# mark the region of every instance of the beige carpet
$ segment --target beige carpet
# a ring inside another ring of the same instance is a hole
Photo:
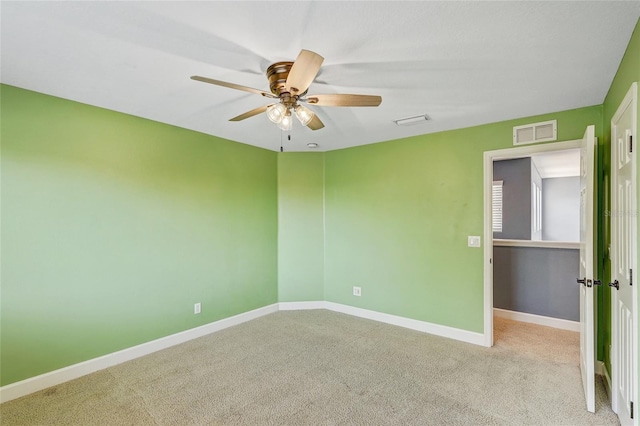
[[[489,349],[324,310],[279,312],[1,405],[0,420],[2,425],[302,425],[617,425],[617,418],[608,406],[602,382],[598,381],[597,414],[586,413],[578,364],[578,337],[576,333],[502,320],[496,320],[496,346]]]

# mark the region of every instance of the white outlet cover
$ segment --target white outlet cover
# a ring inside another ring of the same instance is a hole
[[[354,286],[353,289],[353,295],[356,296],[361,296],[361,287]]]
[[[479,236],[468,236],[468,247],[481,247],[481,237]]]
[[[195,303],[194,306],[194,314],[198,314],[201,313],[201,303]]]

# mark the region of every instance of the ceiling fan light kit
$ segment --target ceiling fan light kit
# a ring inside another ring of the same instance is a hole
[[[285,113],[280,122],[277,123],[278,127],[283,131],[287,131],[291,130],[292,126],[292,118],[291,111],[287,109]]]
[[[271,93],[248,87],[200,76],[191,76],[193,80],[244,91],[261,95],[268,98],[279,99],[279,103],[259,107],[234,117],[229,121],[241,121],[259,114],[265,111],[269,120],[277,124],[280,129],[287,131],[292,128],[292,115],[294,114],[301,124],[313,130],[319,130],[325,126],[315,113],[300,103],[302,102],[317,106],[370,107],[379,106],[382,101],[381,96],[371,95],[337,94],[321,94],[304,97],[310,85],[316,77],[324,58],[316,53],[302,49],[295,62],[277,62],[268,67],[266,72]]]
[[[295,114],[296,116],[302,125],[306,126],[311,120],[314,116],[315,114],[310,110],[304,106],[302,105],[298,105],[294,108]]]
[[[267,107],[266,114],[270,121],[277,124],[281,122],[285,115],[286,109],[284,105],[280,103],[281,104],[273,104]]]

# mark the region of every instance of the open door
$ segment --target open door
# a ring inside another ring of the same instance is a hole
[[[580,367],[588,412],[595,412],[595,352],[594,329],[594,271],[594,228],[593,223],[595,148],[595,130],[593,125],[587,127],[581,146],[580,204],[581,211],[580,228],[580,276],[578,280],[580,287]]]
[[[636,259],[638,239],[635,223],[637,210],[636,199],[636,177],[637,169],[636,160],[633,152],[636,128],[634,121],[636,114],[637,83],[634,83],[628,92],[611,121],[611,146],[612,150],[611,173],[612,190],[611,195],[611,281],[612,292],[611,296],[612,336],[611,358],[612,376],[612,407],[617,414],[622,426],[630,426],[634,424],[634,417],[638,416],[633,402],[638,392],[635,388],[637,379],[637,345],[638,333],[635,326],[637,322],[637,285],[633,285],[634,270],[637,270]]]

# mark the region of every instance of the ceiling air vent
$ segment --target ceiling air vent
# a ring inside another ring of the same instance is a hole
[[[552,120],[550,121],[536,123],[513,127],[513,145],[521,145],[542,142],[554,141],[557,140],[557,120]]]

